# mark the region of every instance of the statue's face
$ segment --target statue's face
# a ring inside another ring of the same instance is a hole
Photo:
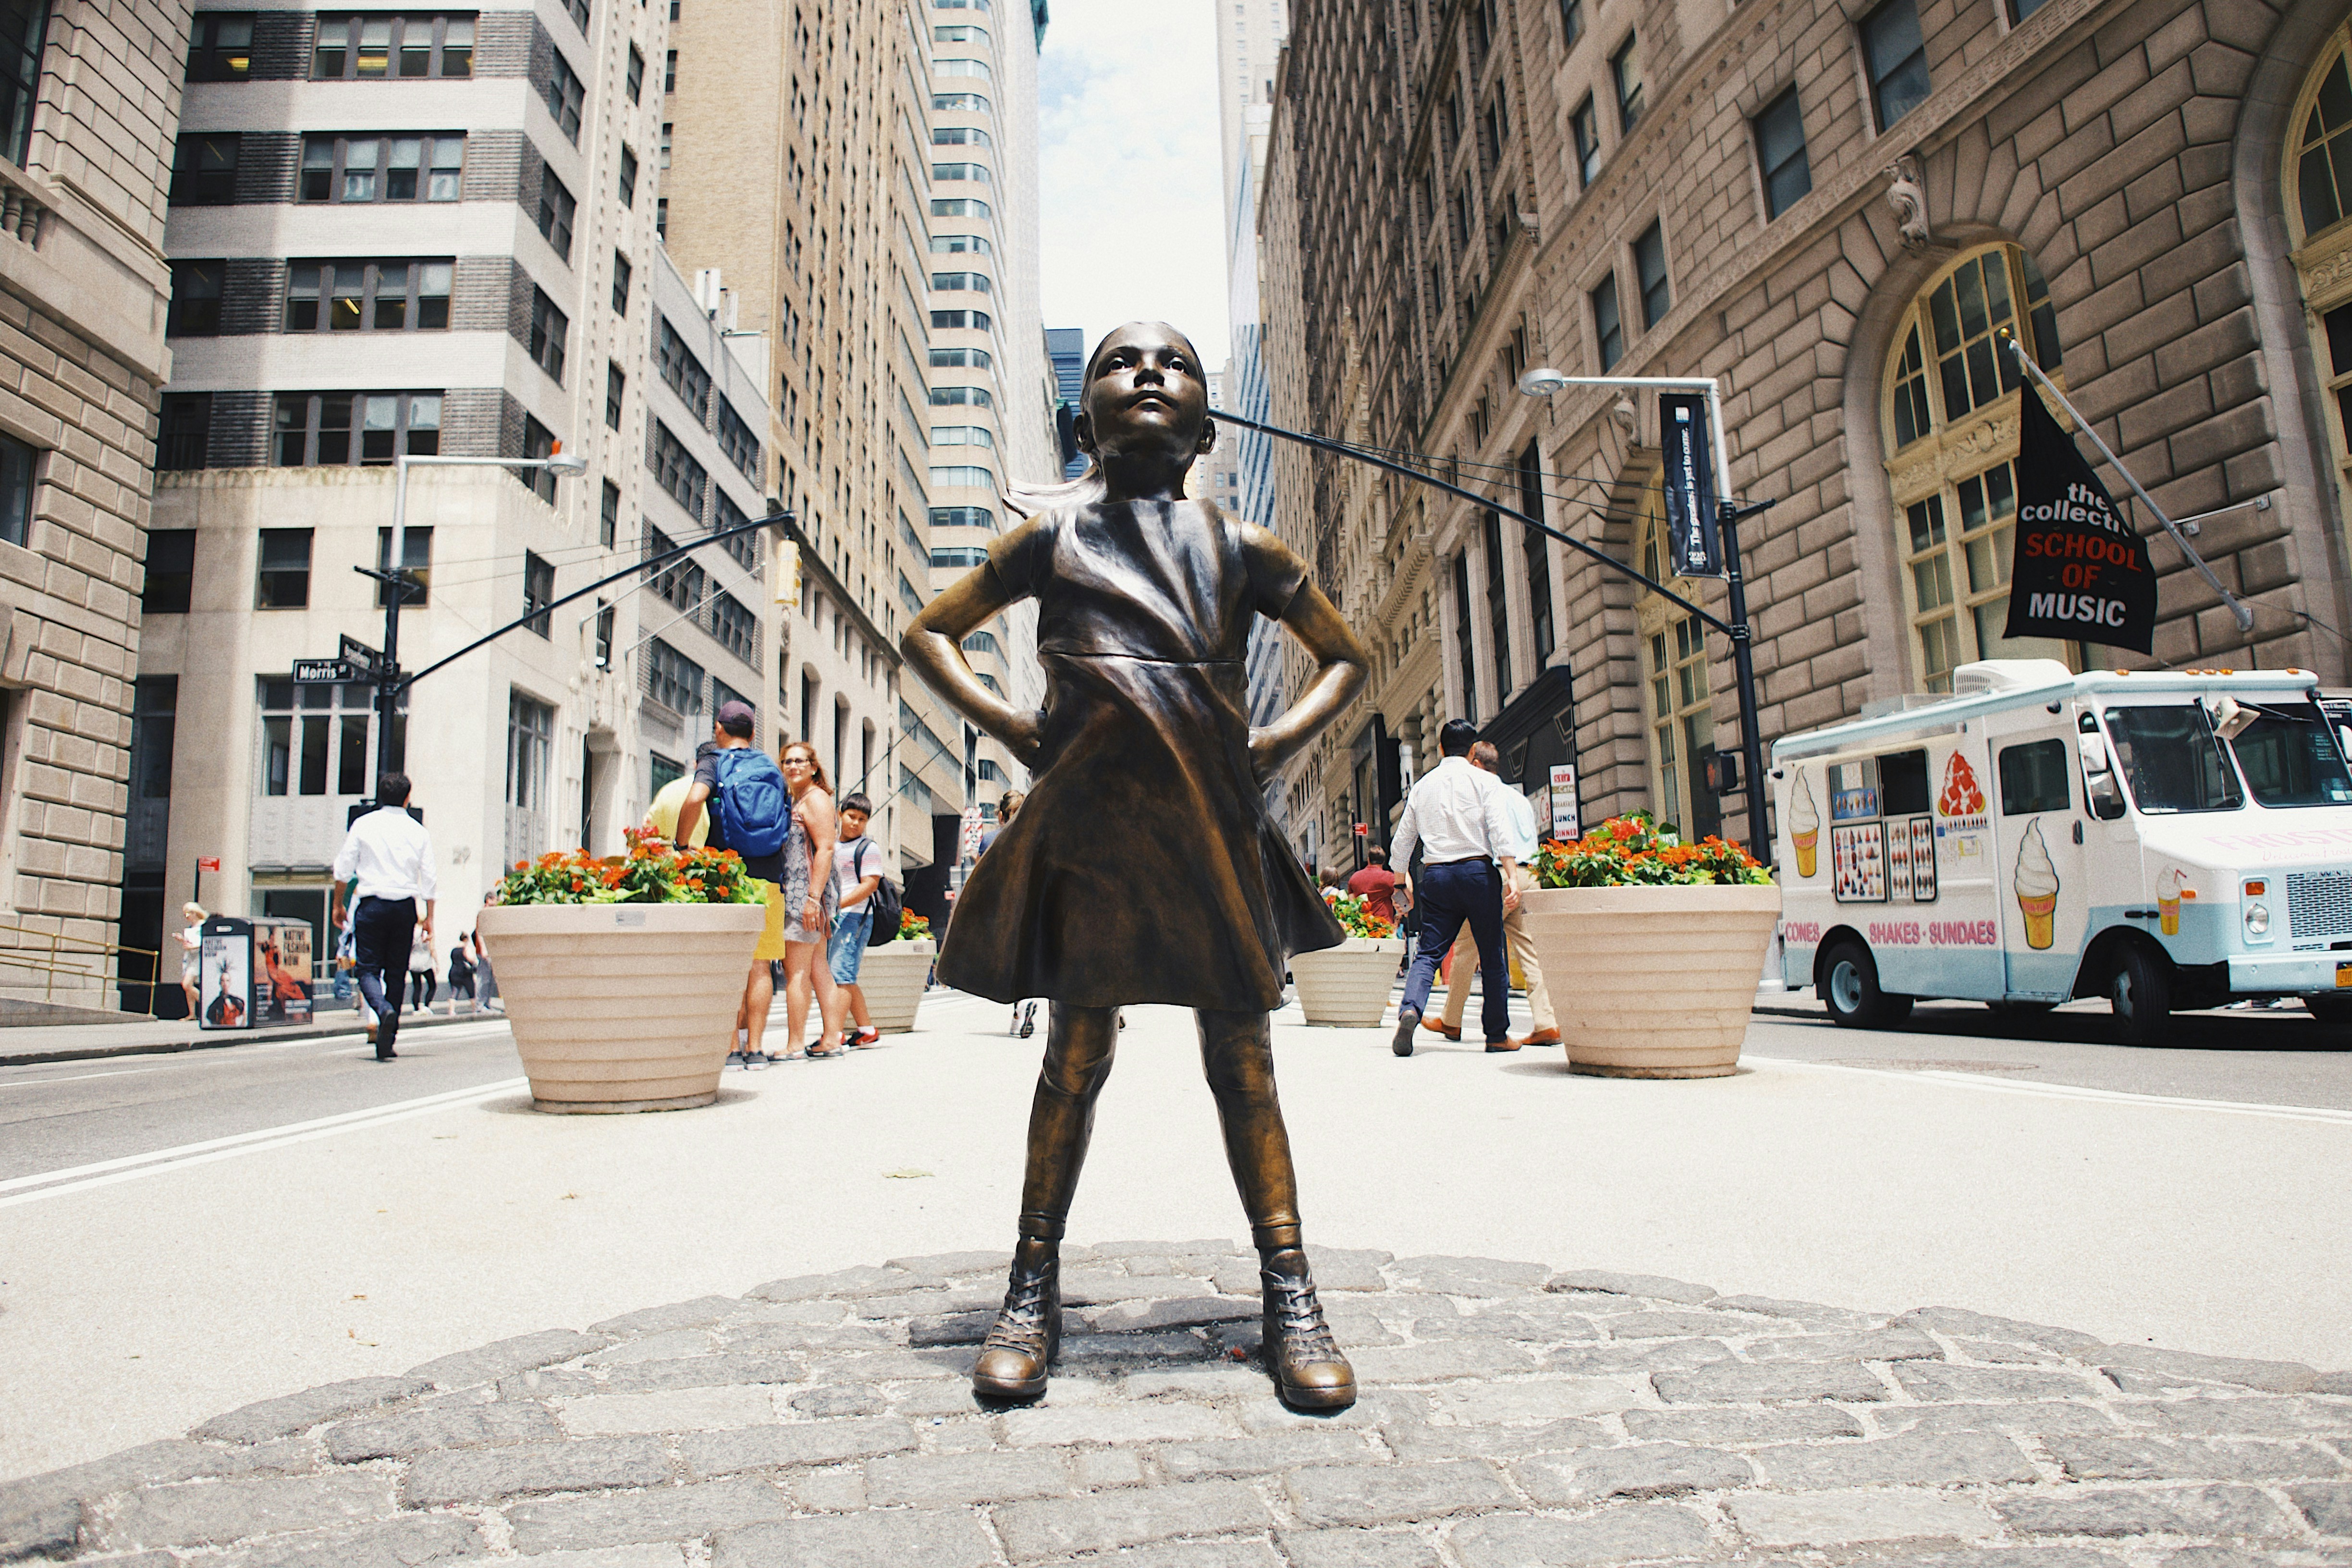
[[[1209,449],[1214,436],[1209,425],[1206,380],[1192,344],[1180,332],[1161,322],[1135,322],[1116,330],[1097,350],[1084,395],[1079,434],[1081,447],[1098,455],[1191,457]]]

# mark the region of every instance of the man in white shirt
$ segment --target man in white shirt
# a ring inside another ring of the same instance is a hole
[[[1509,1042],[1507,1048],[1559,1045],[1561,1038],[1530,934],[1526,931],[1523,908],[1507,911],[1502,922],[1505,942],[1512,962],[1524,976],[1533,1021],[1529,1036]],[[1522,897],[1536,885],[1530,866],[1539,847],[1534,809],[1524,795],[1504,784],[1500,794],[1513,819],[1512,858],[1517,861],[1510,881]],[[1442,1021],[1427,1019],[1421,1026],[1458,1041],[1474,966],[1479,968],[1471,941],[1457,938],[1453,950],[1453,967]],[[1500,753],[1491,742],[1480,741],[1469,752],[1472,765],[1491,775],[1499,775]]]
[[[436,889],[433,847],[425,828],[406,811],[412,785],[404,774],[394,773],[380,777],[376,808],[354,822],[334,863],[333,914],[341,925],[345,887],[357,878],[353,925],[358,986],[368,1008],[378,1018],[375,1060],[394,1060],[402,988],[415,932],[421,925],[428,952],[434,941],[434,911]]]
[[[1391,849],[1391,865],[1403,876],[1417,846],[1425,851],[1423,877],[1418,889],[1407,879],[1402,886],[1422,909],[1421,942],[1409,973],[1391,1048],[1398,1057],[1410,1057],[1439,962],[1466,921],[1475,942],[1485,977],[1483,1024],[1487,1050],[1508,1050],[1508,977],[1502,931],[1503,916],[1517,908],[1516,828],[1497,779],[1471,766],[1467,754],[1477,737],[1474,724],[1452,719],[1440,731],[1441,764],[1413,785]]]

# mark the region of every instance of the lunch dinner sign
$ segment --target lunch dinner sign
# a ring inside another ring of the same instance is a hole
[[[2119,513],[2106,489],[2046,408],[2037,391],[2029,385],[2021,389],[2016,520],[2012,539],[2011,593],[2004,637],[2073,639],[2151,653],[2158,589],[2145,542]]]

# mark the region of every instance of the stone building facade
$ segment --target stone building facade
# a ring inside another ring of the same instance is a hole
[[[1957,666],[1984,657],[2045,657],[2124,668],[2147,659],[2083,644],[2002,641],[2019,392],[2001,338],[2021,341],[2172,516],[2200,516],[2194,543],[2255,616],[2248,636],[2168,539],[2150,541],[2161,590],[2156,659],[2182,666],[2293,666],[2346,679],[2345,422],[2352,378],[2352,149],[2343,4],[2273,6],[2258,0],[1295,0],[1262,221],[1276,419],[1424,458],[1433,471],[1662,576],[1656,399],[1603,388],[1522,396],[1521,372],[1719,378],[1735,495],[1772,505],[1742,528],[1765,742],[1910,692],[1948,689]],[[1729,645],[1665,599],[1490,511],[1331,459],[1285,458],[1282,520],[1376,653],[1376,676],[1360,709],[1291,769],[1284,794],[1299,845],[1388,815],[1442,719],[1472,716],[1502,743],[1511,781],[1533,790],[1572,763],[1583,817],[1645,806],[1689,829],[1750,837],[1741,799],[1704,786],[1708,754],[1738,745]],[[1679,589],[1721,616],[1725,585],[1703,579]]]
[[[142,533],[147,525],[156,399],[170,365],[163,328],[170,273],[163,251],[170,151],[178,117],[187,11],[179,4],[61,2],[13,10],[0,26],[0,995],[113,1007],[107,945],[117,939],[126,810],[130,803]],[[74,949],[50,965],[52,933]],[[121,994],[129,1005],[144,1005],[142,986]]]

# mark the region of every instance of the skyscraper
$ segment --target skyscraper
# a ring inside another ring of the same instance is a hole
[[[1084,379],[1085,358],[1087,351],[1083,328],[1058,328],[1046,330],[1047,350],[1054,375],[1058,424],[1064,424],[1076,414]],[[1074,479],[1085,471],[1087,458],[1075,452],[1063,466],[1064,478]]]

